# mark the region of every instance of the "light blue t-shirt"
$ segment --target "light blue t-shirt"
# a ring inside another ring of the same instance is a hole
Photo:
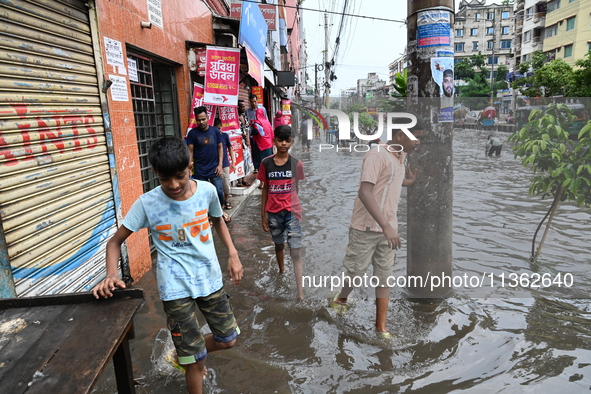
[[[136,232],[143,228],[149,228],[157,251],[157,261],[156,274],[160,296],[163,301],[168,301],[188,297],[194,298],[207,296],[223,287],[222,274],[214,246],[208,215],[219,218],[223,213],[215,187],[208,182],[198,181],[195,194],[186,201],[176,201],[165,195],[160,186],[142,195],[133,205],[123,221],[123,225],[130,230]]]

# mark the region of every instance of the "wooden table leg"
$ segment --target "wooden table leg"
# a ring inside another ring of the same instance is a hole
[[[131,352],[130,350],[128,336],[126,335],[113,356],[113,361],[115,372],[117,386],[119,394],[135,394],[135,389],[133,375],[133,371],[131,359]]]

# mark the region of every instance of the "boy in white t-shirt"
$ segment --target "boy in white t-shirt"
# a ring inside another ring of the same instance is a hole
[[[107,269],[106,278],[93,288],[94,297],[110,297],[115,287],[126,287],[118,272],[121,245],[132,233],[148,227],[158,254],[156,272],[158,287],[167,317],[167,323],[181,364],[186,368],[186,379],[189,393],[201,393],[207,353],[233,347],[239,332],[227,295],[223,288],[222,274],[215,250],[209,220],[213,223],[218,236],[229,252],[228,272],[235,285],[241,282],[243,269],[227,228],[222,216],[223,212],[214,186],[207,182],[191,179],[192,168],[190,153],[185,143],[176,137],[164,137],[153,144],[149,151],[149,161],[160,182],[160,186],[142,195],[133,205],[117,231],[107,243],[106,257]],[[197,308],[203,313],[212,332],[204,338],[201,334],[196,314]]]

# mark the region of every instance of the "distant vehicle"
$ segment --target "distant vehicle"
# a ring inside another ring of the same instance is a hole
[[[583,104],[575,103],[566,103],[565,105],[572,110],[576,118],[570,126],[565,129],[572,136],[577,136],[580,131],[583,127],[590,119],[588,111]],[[517,131],[524,127],[527,123],[531,112],[535,109],[543,109],[548,106],[542,105],[535,105],[533,106],[520,107],[516,109],[515,117],[516,131]]]
[[[480,127],[480,123],[479,123],[481,111],[470,111],[466,113],[463,124],[465,128],[476,128]]]

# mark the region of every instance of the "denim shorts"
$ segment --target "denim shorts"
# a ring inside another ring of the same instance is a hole
[[[167,326],[170,331],[180,364],[191,364],[202,360],[207,357],[207,352],[204,338],[201,333],[196,312],[197,307],[206,319],[216,341],[224,343],[231,342],[240,334],[228,297],[223,288],[207,296],[194,299],[188,297],[170,301],[163,301],[164,310],[167,316]]]
[[[285,210],[275,213],[267,212],[268,223],[273,242],[276,244],[283,244],[287,236],[287,242],[290,249],[299,249],[301,246],[302,231],[301,226],[301,221],[290,211]]]

